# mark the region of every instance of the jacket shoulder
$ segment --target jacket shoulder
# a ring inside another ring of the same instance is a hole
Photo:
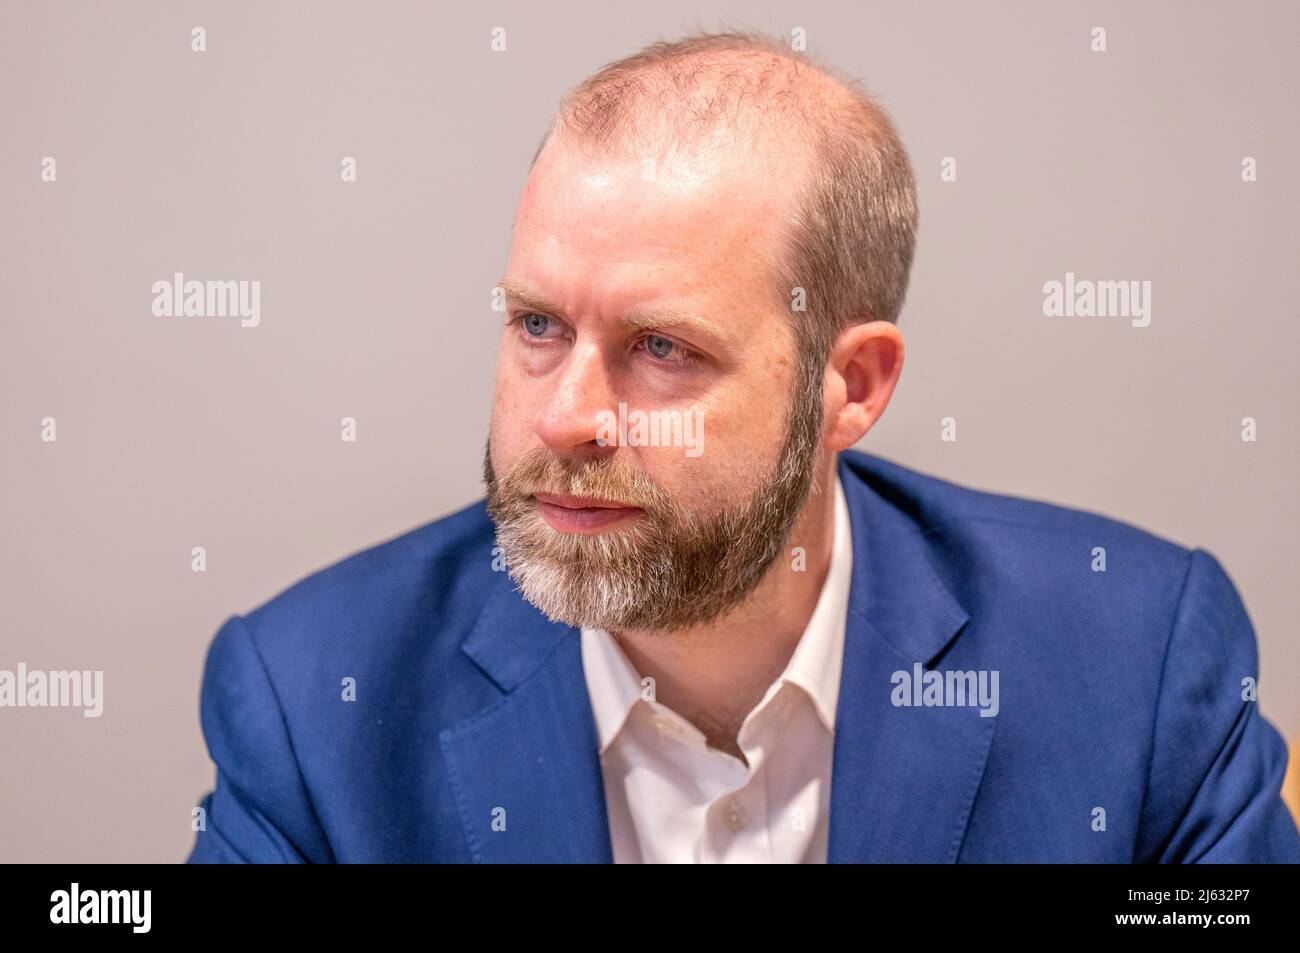
[[[996,541],[1004,549],[1036,538],[1037,544],[1073,549],[1089,543],[1104,547],[1108,541],[1172,568],[1185,568],[1193,549],[1129,522],[1077,507],[973,488],[896,464],[880,457],[856,451],[845,451],[846,465],[880,496],[907,516],[926,537],[985,539]]]
[[[441,623],[423,636],[456,632],[458,622],[476,612],[493,571],[495,532],[482,499],[453,513],[346,556],[302,578],[243,615],[254,640],[266,655],[289,659],[304,651],[325,652],[346,646],[350,650],[379,640],[390,641],[415,633],[433,619]]]
[[[971,488],[866,454],[849,451],[844,465],[907,520],[923,543],[933,569],[959,601],[970,607],[1029,613],[1040,619],[1059,619],[1064,614],[1091,621],[1120,640],[1137,629],[1147,632],[1154,653],[1164,643],[1198,553],[1218,568],[1212,554],[1180,544],[1134,524],[1080,508]]]

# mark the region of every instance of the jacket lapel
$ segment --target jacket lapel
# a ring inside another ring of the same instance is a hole
[[[474,628],[461,647],[505,694],[495,704],[443,730],[440,737],[460,815],[473,858],[476,862],[612,862],[597,735],[582,667],[579,633],[574,627],[552,623],[513,589],[505,573],[500,573]]]
[[[854,554],[843,667],[836,719],[828,862],[942,863],[956,860],[990,748],[996,717],[982,717],[974,707],[895,707],[891,700],[894,671],[912,672],[917,661],[928,668],[967,625],[968,615],[934,573],[917,524],[881,497],[842,456],[839,468],[850,512]]]

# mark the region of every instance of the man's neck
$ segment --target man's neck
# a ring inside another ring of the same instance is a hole
[[[793,526],[784,552],[775,559],[751,595],[738,607],[706,625],[669,632],[654,630],[622,630],[616,634],[626,655],[641,676],[655,679],[655,699],[683,716],[705,734],[709,745],[744,759],[736,739],[742,724],[775,679],[784,671],[815,609],[830,565],[835,523],[834,470],[836,458],[833,454],[814,479],[814,490]],[[802,547],[804,557],[796,562],[793,549]]]

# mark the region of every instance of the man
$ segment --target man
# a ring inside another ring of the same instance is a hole
[[[201,718],[217,771],[191,861],[989,862],[1300,861],[1300,837],[1278,794],[1287,756],[1279,734],[1257,713],[1255,636],[1234,587],[1215,559],[1098,516],[964,489],[851,450],[884,412],[903,367],[898,326],[917,228],[914,177],[887,116],[856,89],[759,37],[722,33],[656,45],[600,71],[564,99],[523,190],[501,287],[504,315],[485,475],[487,500],[332,566],[220,629],[207,658]]]

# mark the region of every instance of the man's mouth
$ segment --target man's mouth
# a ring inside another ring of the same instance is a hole
[[[537,493],[533,495],[537,501],[540,514],[552,528],[562,532],[591,533],[644,513],[642,508],[618,502],[563,494]]]

